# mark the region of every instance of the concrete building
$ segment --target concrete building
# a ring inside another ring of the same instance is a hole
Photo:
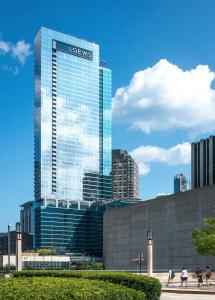
[[[191,185],[192,189],[209,185],[215,184],[215,136],[209,136],[211,137],[205,139],[201,139],[200,141],[192,143],[191,146]]]
[[[131,156],[130,156],[126,150],[114,149],[116,150],[112,150],[112,195],[113,199],[128,198],[138,198],[139,196],[139,171],[138,166]]]
[[[137,258],[139,253],[143,252],[144,258],[143,267],[146,271],[147,259],[147,230],[153,230],[154,260],[154,271],[167,271],[170,267],[178,271],[184,266],[193,271],[197,265],[204,268],[207,264],[215,268],[215,257],[208,256],[204,257],[197,255],[192,245],[191,238],[191,233],[193,228],[203,226],[203,218],[208,217],[214,217],[215,201],[215,185],[192,190],[167,196],[157,198],[140,203],[112,209],[104,213],[104,259],[106,269],[119,270],[132,270],[137,271],[138,267],[136,263],[133,259]]]
[[[174,193],[183,192],[187,190],[188,190],[188,183],[186,177],[181,173],[174,176]]]

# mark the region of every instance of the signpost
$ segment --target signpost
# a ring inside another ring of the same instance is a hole
[[[142,272],[142,263],[144,260],[143,254],[141,251],[138,255],[138,257],[134,259],[132,259],[132,261],[136,261],[139,266],[139,271],[141,276]]]

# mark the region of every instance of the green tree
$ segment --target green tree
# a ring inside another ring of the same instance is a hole
[[[210,255],[215,256],[215,218],[205,218],[204,221],[204,225],[206,225],[202,228],[195,228],[192,233],[192,238],[193,244],[198,254],[205,256],[206,255]]]
[[[54,255],[56,253],[55,249],[49,248],[40,248],[42,249],[37,249],[36,252],[40,255]]]

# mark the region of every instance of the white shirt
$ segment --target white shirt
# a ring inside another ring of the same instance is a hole
[[[188,277],[188,273],[186,269],[183,269],[181,273],[181,277],[184,278]]]

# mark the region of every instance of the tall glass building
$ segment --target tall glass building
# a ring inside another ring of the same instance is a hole
[[[174,193],[183,192],[188,190],[188,182],[184,174],[181,173],[174,176]]]
[[[107,199],[111,199],[111,97],[111,71],[103,66],[99,53],[99,45],[81,39],[44,28],[41,28],[35,39],[35,200],[46,198],[57,198],[67,200],[85,200],[89,201]]]
[[[112,199],[111,160],[112,137],[111,128],[111,70],[105,67],[105,63],[100,58],[99,45],[94,43],[45,28],[41,28],[35,39],[35,150],[34,181],[35,200],[32,206],[32,230],[34,234],[34,241],[35,247],[47,247],[62,248],[73,251],[85,251],[87,246],[86,239],[96,233],[102,235],[102,228],[96,230],[96,220],[100,221],[100,206],[95,204],[104,200],[108,201]]]

